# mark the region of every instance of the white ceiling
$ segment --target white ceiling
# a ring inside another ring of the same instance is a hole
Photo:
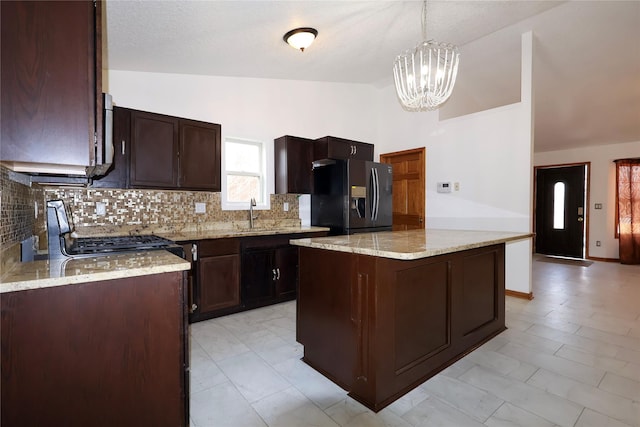
[[[520,75],[520,34],[532,29],[535,40],[534,54],[535,150],[542,151],[640,140],[640,1],[578,1],[564,2],[540,1],[445,0],[429,1],[427,35],[431,38],[457,44],[461,49],[460,75],[453,95],[443,114],[451,116],[519,101]],[[317,0],[277,1],[273,0],[189,1],[107,0],[104,66],[109,69],[174,73],[358,83],[382,87],[392,84],[392,63],[397,54],[416,45],[421,38],[421,1],[333,1]],[[281,37],[286,31],[301,26],[315,27],[319,33],[315,43],[302,54],[285,44]]]

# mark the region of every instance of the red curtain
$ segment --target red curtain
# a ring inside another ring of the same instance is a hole
[[[628,159],[616,160],[617,193],[618,205],[619,245],[619,254],[620,262],[624,264],[640,264],[640,158]]]

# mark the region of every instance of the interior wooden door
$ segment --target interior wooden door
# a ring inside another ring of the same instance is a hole
[[[579,258],[584,258],[585,208],[586,165],[581,165],[573,166],[541,168],[536,169],[536,235],[535,244],[536,252],[541,254]]]
[[[425,229],[425,147],[416,149],[390,153],[380,154],[380,161],[393,165],[393,230]]]

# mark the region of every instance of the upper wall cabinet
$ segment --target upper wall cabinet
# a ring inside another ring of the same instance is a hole
[[[136,188],[190,189],[199,190],[220,191],[221,187],[220,169],[221,161],[221,126],[217,124],[202,122],[158,114],[131,110],[131,127],[130,186]]]
[[[96,127],[96,123],[102,123],[101,85],[101,45],[100,38],[101,2],[88,1],[0,1],[1,23],[1,129],[0,160],[19,171],[21,164],[46,164],[52,169],[83,171],[85,167],[95,165],[94,134],[101,139],[101,126]]]
[[[329,159],[353,159],[373,161],[374,148],[373,144],[364,143],[336,137],[327,136],[325,137],[316,139],[314,143],[314,160]]]
[[[290,193],[299,194],[310,194],[312,183],[312,164],[313,160],[314,141],[309,139],[292,136],[284,136],[274,140],[274,147],[275,157],[274,161],[275,177],[275,193],[280,194]]]

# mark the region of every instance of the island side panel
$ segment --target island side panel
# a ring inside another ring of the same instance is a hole
[[[357,283],[355,263],[356,257],[351,254],[312,248],[301,247],[299,251],[299,280],[297,316],[297,339],[304,347],[304,361],[346,390],[350,389],[352,384],[356,358],[356,330],[352,315],[352,293]]]
[[[2,425],[129,426],[139,425],[172,426],[186,425],[186,365],[184,321],[185,313],[183,272],[175,272],[105,281],[6,293],[1,297],[2,359]]]
[[[370,306],[376,309],[369,321],[369,372],[356,378],[349,394],[376,412],[445,368],[471,350],[504,329],[504,244],[411,261],[403,261],[381,258],[375,258],[375,290],[370,293]],[[358,273],[363,274],[363,262],[358,262]]]

